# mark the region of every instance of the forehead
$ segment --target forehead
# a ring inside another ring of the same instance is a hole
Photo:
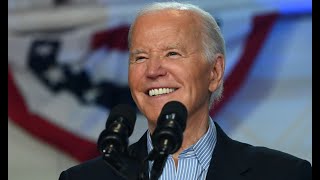
[[[191,41],[199,40],[200,32],[198,28],[199,24],[197,20],[198,17],[192,12],[188,11],[174,10],[160,10],[162,11],[150,12],[140,16],[136,21],[133,27],[131,40],[132,45],[139,45],[151,43],[160,43],[165,41],[171,45],[168,46],[181,46],[181,43]]]
[[[142,15],[137,18],[135,23],[134,28],[135,29],[139,28],[145,24],[154,26],[161,25],[171,25],[169,26],[175,25],[179,26],[182,25],[186,25],[188,24],[194,26],[196,25],[197,19],[196,15],[194,12],[183,10],[172,10],[168,9],[170,10],[160,10],[153,12],[148,12]],[[162,22],[158,24],[157,22]]]

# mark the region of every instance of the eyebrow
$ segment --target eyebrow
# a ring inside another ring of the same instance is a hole
[[[165,50],[177,49],[181,48],[179,45],[179,44],[175,44],[173,45],[166,46],[165,48],[162,49]]]
[[[140,49],[136,49],[132,51],[129,53],[132,55],[134,55],[142,53],[146,53],[146,51]]]
[[[180,49],[182,48],[178,45],[180,44],[176,44],[172,45],[169,45],[161,49],[164,51],[175,49],[179,49],[180,47]],[[147,51],[140,49],[134,49],[136,50],[132,50],[130,53],[130,55],[134,55],[142,53],[147,53]]]

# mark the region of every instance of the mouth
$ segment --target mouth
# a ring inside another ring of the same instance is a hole
[[[146,94],[150,96],[150,97],[153,96],[158,96],[168,94],[173,92],[177,90],[177,88],[154,88],[156,89],[151,89],[146,92]]]

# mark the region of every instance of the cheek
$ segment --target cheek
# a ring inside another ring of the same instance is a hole
[[[135,67],[129,67],[128,78],[128,83],[131,93],[132,96],[135,101],[137,101],[137,99],[142,91],[145,83],[144,72],[143,67],[137,66],[133,66]]]
[[[133,71],[130,69],[132,68],[129,68],[128,75],[128,82],[130,87],[132,86],[133,78],[134,80]]]
[[[132,84],[133,80],[132,72],[129,70],[128,73],[128,84],[131,91],[132,86],[133,82]]]
[[[135,67],[129,67],[128,75],[128,79],[129,87],[132,88],[133,88],[138,85],[136,84],[139,82],[138,79],[141,79],[142,73],[141,73],[142,71],[138,69],[140,68]]]
[[[194,88],[198,91],[201,91],[198,93],[205,93],[209,90],[210,78],[210,71],[208,69],[204,68],[204,69],[201,70],[203,71],[199,71],[192,73],[195,75],[191,78],[193,79],[193,83],[195,84]]]
[[[138,77],[137,73],[134,72],[137,71],[132,68],[129,68],[128,77],[128,83],[132,97],[135,102],[137,101],[136,95],[137,93],[137,87],[139,86],[138,84],[137,78],[138,79],[137,75]]]

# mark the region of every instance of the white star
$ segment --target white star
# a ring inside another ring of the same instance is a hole
[[[93,88],[88,90],[83,94],[83,98],[88,102],[91,102],[95,100],[98,95],[100,94],[100,90],[96,88]]]
[[[51,52],[52,54],[53,48],[52,46],[47,44],[42,44],[44,45],[37,46],[35,50],[38,55],[43,57],[48,56]]]
[[[82,64],[76,63],[74,65],[73,63],[70,67],[70,69],[73,74],[77,74],[81,72],[83,69],[81,65]]]
[[[44,74],[44,75],[51,83],[56,84],[59,82],[61,82],[65,80],[65,77],[61,69],[57,67],[50,67]]]

